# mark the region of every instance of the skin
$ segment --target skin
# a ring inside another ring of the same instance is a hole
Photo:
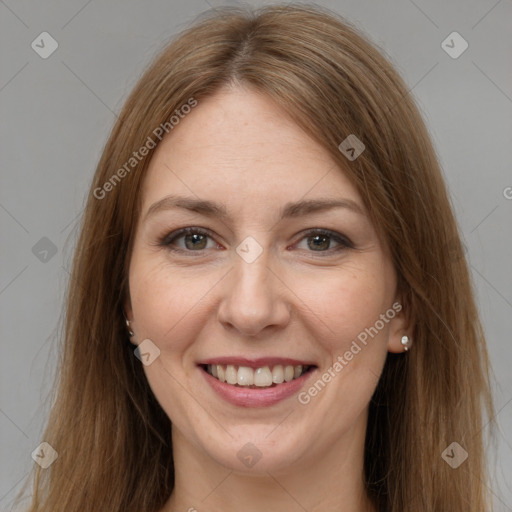
[[[269,407],[245,408],[227,403],[210,388],[196,363],[215,356],[286,357],[314,361],[318,367],[308,387],[350,348],[352,341],[398,301],[395,269],[366,214],[361,196],[329,154],[286,116],[269,98],[241,85],[223,89],[198,104],[158,146],[148,168],[142,192],[142,213],[138,222],[129,271],[130,296],[125,306],[136,344],[148,338],[160,349],[160,355],[144,370],[152,390],[172,422],[172,439],[176,473],[176,486],[162,511],[259,511],[263,510],[360,512],[372,509],[363,487],[363,455],[368,406],[384,364],[387,352],[403,352],[399,339],[406,333],[403,309],[307,404],[301,404],[295,395]],[[212,200],[225,206],[230,216],[225,220],[182,209],[161,210],[145,217],[150,206],[169,194]],[[356,202],[362,212],[339,208],[280,221],[280,210],[286,202],[319,198],[344,198]],[[166,247],[159,242],[167,235],[189,225],[212,231],[204,242],[182,236]],[[256,239],[264,252],[250,264],[238,255],[235,248],[249,235]],[[345,247],[331,237],[320,238],[320,250],[316,250],[314,234],[303,233],[314,228],[326,228],[349,238],[355,248]],[[249,441],[262,453],[259,461],[249,469],[237,458],[238,451]],[[173,252],[170,247],[181,248],[183,252]]]

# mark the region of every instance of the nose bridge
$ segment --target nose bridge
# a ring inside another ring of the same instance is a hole
[[[284,326],[289,320],[289,306],[286,299],[283,284],[275,275],[276,271],[269,268],[272,264],[270,250],[261,248],[259,255],[255,256],[257,249],[249,240],[246,244],[242,241],[234,257],[234,268],[229,277],[223,293],[222,300],[219,310],[219,319],[222,323],[229,324],[245,334],[255,335],[266,327],[272,325]]]

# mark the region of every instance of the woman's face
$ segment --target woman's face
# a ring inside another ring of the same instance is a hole
[[[295,125],[270,99],[246,89],[226,89],[200,102],[158,146],[149,166],[142,192],[142,213],[138,223],[129,272],[130,303],[125,304],[137,344],[141,343],[146,376],[155,396],[173,423],[173,437],[206,464],[218,463],[239,471],[274,472],[311,463],[334,450],[347,449],[364,439],[368,404],[382,370],[387,351],[399,352],[404,318],[397,301],[395,271],[368,218],[360,195],[328,153]],[[337,207],[319,208],[316,202],[337,201]],[[179,232],[184,228],[192,228],[190,233]]]

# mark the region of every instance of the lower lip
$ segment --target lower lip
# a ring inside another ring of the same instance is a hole
[[[203,375],[207,382],[219,396],[228,402],[236,406],[243,407],[263,407],[273,405],[297,393],[309,378],[316,370],[316,368],[289,382],[284,382],[273,387],[263,388],[259,389],[255,388],[247,388],[231,385],[220,381],[208,373],[199,366],[199,370]]]

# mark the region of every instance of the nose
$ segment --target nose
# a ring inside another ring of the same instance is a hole
[[[253,337],[265,330],[284,328],[289,322],[291,309],[290,298],[293,294],[274,269],[270,268],[269,263],[264,251],[254,262],[248,263],[239,257],[235,256],[234,268],[223,281],[222,296],[218,311],[218,320],[224,327],[237,330],[242,334]]]

